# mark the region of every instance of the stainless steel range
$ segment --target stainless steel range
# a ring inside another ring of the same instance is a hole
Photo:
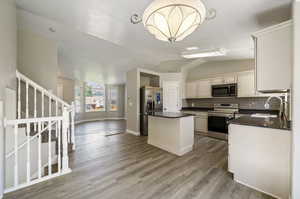
[[[233,119],[234,119],[235,112],[236,113],[238,113],[238,104],[214,104],[214,110],[208,112],[208,135],[219,138],[223,139],[227,139],[229,121]]]

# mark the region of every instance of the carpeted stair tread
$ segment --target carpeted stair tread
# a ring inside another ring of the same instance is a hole
[[[52,174],[55,173],[59,172],[58,171],[58,163],[51,165],[52,169],[51,170]],[[49,168],[47,165],[44,169],[44,176],[47,176],[49,174],[48,170],[49,172]]]

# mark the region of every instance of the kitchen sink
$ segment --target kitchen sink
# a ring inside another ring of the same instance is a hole
[[[252,114],[251,117],[258,118],[276,118],[279,116],[272,114],[265,114],[255,113],[257,114]]]

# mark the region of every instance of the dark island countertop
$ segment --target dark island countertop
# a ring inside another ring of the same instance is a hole
[[[244,125],[249,126],[253,126],[260,127],[277,129],[284,130],[291,130],[291,122],[287,121],[287,122],[279,118],[259,118],[248,116],[243,116],[241,117],[230,121],[230,124]]]
[[[154,112],[156,113],[152,113],[147,116],[151,116],[156,117],[169,118],[179,118],[193,116],[193,114],[188,114],[180,112]]]
[[[182,111],[201,111],[205,112],[213,110],[213,108],[203,107],[184,107],[183,106]]]

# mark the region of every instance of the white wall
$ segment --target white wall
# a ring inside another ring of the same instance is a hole
[[[255,66],[255,61],[251,59],[249,60],[240,60],[220,61],[215,61],[205,62],[194,68],[188,71],[187,77],[187,81],[197,80],[203,78],[212,78],[217,76],[221,74],[229,73],[242,72],[240,71],[254,70]]]
[[[125,100],[127,104],[126,105],[126,109],[127,129],[132,132],[130,133],[134,133],[137,135],[141,134],[140,133],[140,97],[141,77],[141,73],[144,74],[159,76],[160,77],[159,73],[153,71],[140,68],[136,68],[127,72],[126,89],[126,94],[127,99]],[[156,80],[154,84],[157,84]]]
[[[9,87],[15,90],[15,77],[17,49],[17,40],[16,31],[17,27],[16,22],[16,8],[15,1],[7,0],[1,0],[0,3],[0,63],[0,100],[4,101],[5,97],[5,88]],[[4,185],[3,183],[4,175],[4,166],[3,168],[4,162],[4,132],[0,129],[0,198],[2,198],[3,189]],[[1,118],[1,112],[0,115]]]
[[[18,70],[25,75],[40,85],[56,94],[57,90],[58,78],[58,52],[57,43],[36,33],[24,29],[20,29],[18,32]]]
[[[58,80],[58,86],[61,86],[62,88],[62,96],[61,96],[63,100],[70,104],[74,101],[75,91],[75,82],[74,80],[62,77],[59,77]]]
[[[128,72],[127,73],[127,80],[126,84],[127,92],[127,129],[134,132],[138,133],[140,131],[139,128],[139,113],[138,115],[139,107],[139,99],[138,92],[140,84],[139,79],[139,74],[138,69],[134,69]]]
[[[292,189],[292,193],[293,199],[299,199],[300,197],[300,108],[299,110],[300,104],[300,80],[299,76],[300,72],[300,56],[299,58],[300,52],[300,2],[299,0],[294,2],[294,8],[294,56],[293,87],[293,119],[294,117],[293,126],[293,172]]]
[[[17,55],[16,48],[17,43],[16,34],[16,13],[15,2],[8,0],[1,0],[0,3],[0,60],[0,100],[4,100],[5,87],[15,88],[15,84],[16,56]]]

